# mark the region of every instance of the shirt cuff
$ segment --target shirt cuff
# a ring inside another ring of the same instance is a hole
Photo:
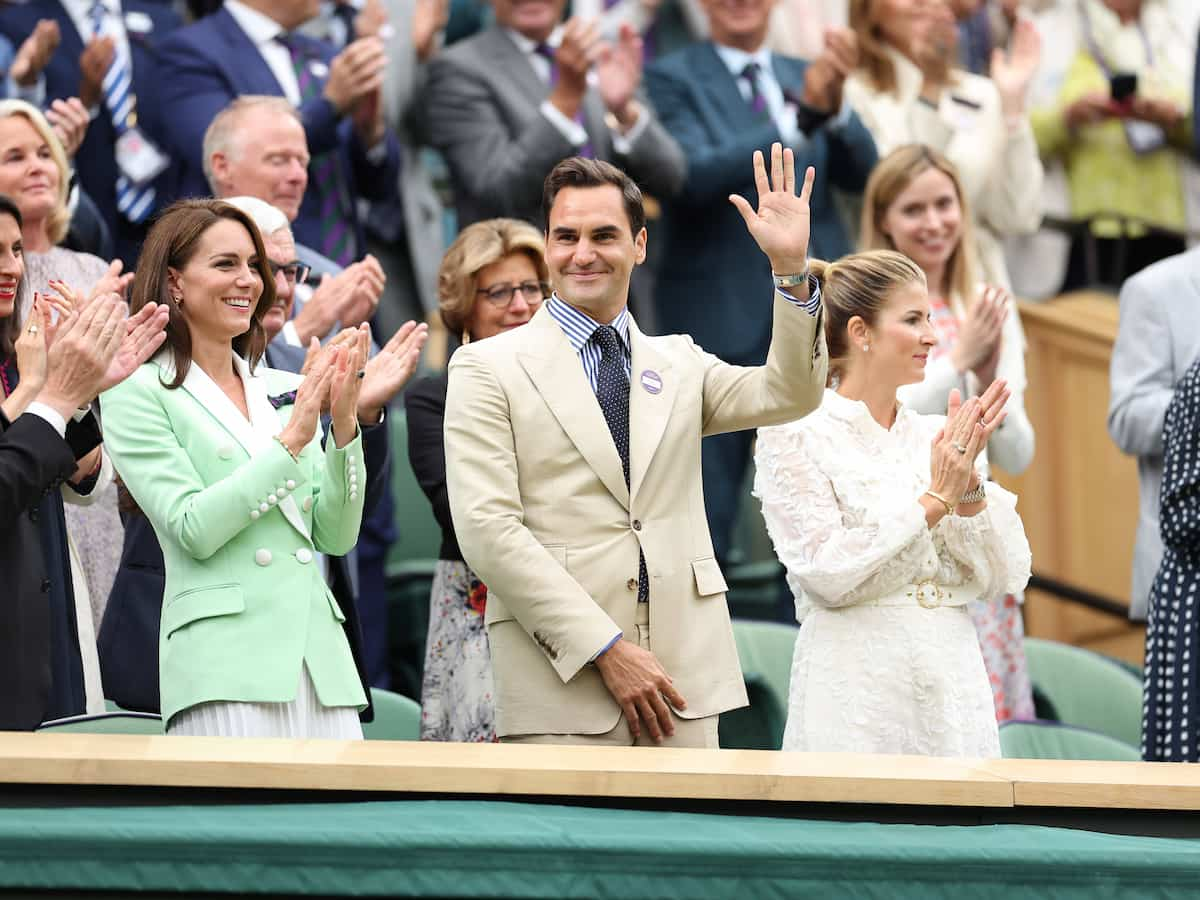
[[[290,346],[303,348],[304,344],[300,339],[293,320],[288,320],[283,326],[281,333],[286,344]]]
[[[65,439],[66,429],[66,421],[59,412],[43,402],[35,400],[27,406],[25,413],[34,415],[42,418],[55,429],[59,436]]]
[[[616,635],[602,648],[593,655],[589,661],[593,663],[601,656],[614,646],[623,636],[623,632],[618,631]]]
[[[9,91],[9,96],[29,103],[41,110],[46,103],[46,84],[45,75],[41,73],[33,85],[27,86],[19,85],[11,76],[7,79]]]
[[[626,156],[632,153],[632,148],[649,123],[650,115],[644,105],[640,105],[638,117],[631,128],[623,133],[611,128],[610,131],[612,136],[614,152],[619,155]]]
[[[547,100],[540,105],[540,111],[569,143],[576,148],[582,147],[588,143],[587,132],[581,124],[567,117]]]
[[[821,304],[820,284],[816,277],[810,274],[808,280],[809,297],[805,298],[796,297],[787,288],[777,287],[776,292],[785,300],[815,317],[819,312]]]
[[[803,146],[807,141],[807,137],[798,125],[798,107],[790,101],[784,104],[782,112],[775,122],[784,147],[796,148]]]

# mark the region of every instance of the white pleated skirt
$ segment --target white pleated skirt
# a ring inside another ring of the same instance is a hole
[[[169,735],[267,738],[303,738],[349,740],[361,740],[363,735],[357,709],[353,707],[328,707],[321,704],[305,663],[302,667],[296,699],[289,702],[273,703],[218,701],[201,703],[181,711],[173,717],[167,728]]]

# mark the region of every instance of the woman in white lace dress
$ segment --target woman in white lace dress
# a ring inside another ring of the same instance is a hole
[[[946,416],[919,415],[897,402],[897,388],[921,380],[935,337],[924,275],[908,258],[891,251],[871,251],[813,267],[820,279],[832,382],[820,409],[799,421],[758,431],[756,489],[777,554],[786,567],[801,624],[794,655],[784,749],[984,757],[999,755],[998,731],[982,655],[966,605],[974,599],[1022,589],[1030,574],[1030,550],[1011,494],[981,479],[976,460],[1002,419],[1008,392],[1002,380],[962,405],[954,391]]]

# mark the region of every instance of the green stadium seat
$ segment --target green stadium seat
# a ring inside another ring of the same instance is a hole
[[[1087,729],[1107,735],[1130,746],[1139,747],[1141,740],[1142,685],[1140,678],[1103,656],[1081,648],[1043,639],[1026,638],[1024,644],[1029,673],[1035,692],[1045,700],[1054,719],[1064,724]]]
[[[372,687],[371,692],[375,716],[374,721],[363,725],[364,738],[369,740],[418,741],[420,736],[421,706],[409,697]]]
[[[780,749],[787,715],[791,666],[797,629],[791,626],[768,622],[737,619],[733,623],[734,635],[750,702],[749,707],[722,714],[720,722],[720,746],[731,749]]]
[[[108,734],[141,734],[160,735],[164,734],[163,722],[157,714],[122,711],[101,714],[67,717],[44,723],[36,730],[54,732]]]
[[[1000,740],[1002,756],[1006,758],[1036,759],[1140,761],[1140,754],[1137,748],[1105,734],[1056,722],[1039,721],[1009,721],[1000,725]]]

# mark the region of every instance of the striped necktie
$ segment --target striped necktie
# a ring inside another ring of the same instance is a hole
[[[320,252],[344,267],[354,262],[357,257],[355,235],[351,224],[353,220],[353,203],[341,170],[338,150],[333,150],[313,155],[310,167],[310,188],[315,190],[320,201]],[[322,87],[320,81],[312,72],[310,65],[315,59],[301,42],[290,34],[281,34],[275,39],[288,50],[297,80],[301,104],[317,96]]]
[[[137,125],[136,97],[133,91],[131,66],[128,57],[120,52],[121,43],[114,32],[121,27],[115,13],[110,15],[103,0],[96,0],[89,11],[94,37],[112,36],[118,48],[101,85],[104,101],[118,138]],[[152,183],[135,184],[122,174],[118,174],[115,186],[118,211],[129,221],[136,224],[145,220],[154,207],[155,193]]]
[[[558,82],[558,69],[555,55],[557,49],[545,43],[541,43],[535,48],[534,52],[546,59],[549,64],[549,84],[552,89]],[[595,158],[595,154],[589,139],[578,150],[576,155],[590,159]],[[587,131],[583,113],[582,103],[573,120]]]

